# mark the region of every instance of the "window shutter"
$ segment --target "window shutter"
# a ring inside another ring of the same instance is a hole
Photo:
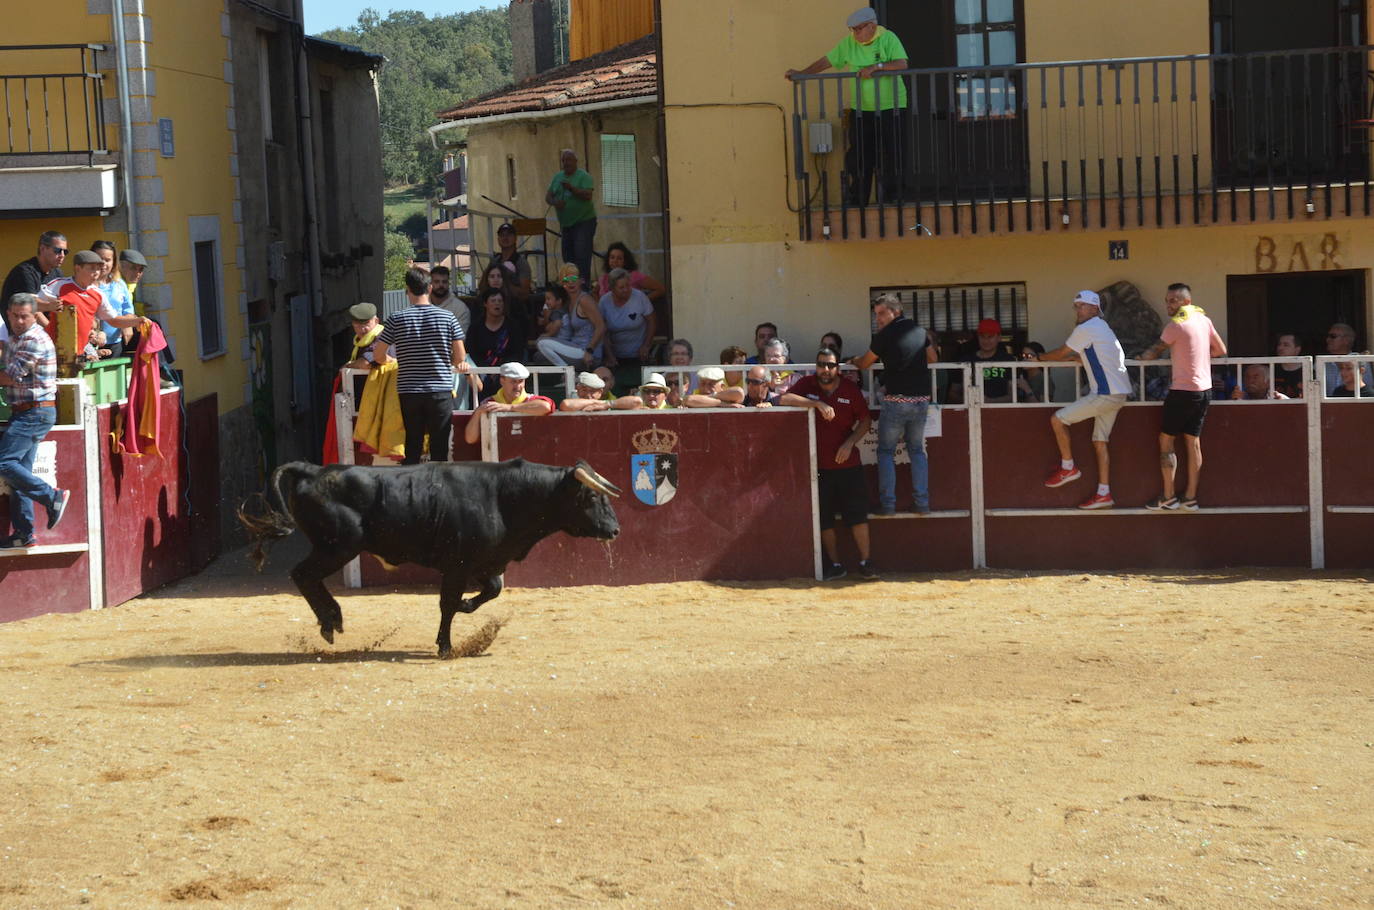
[[[637,207],[639,203],[635,138],[633,134],[602,134],[601,139],[601,173],[602,203],[609,206]]]

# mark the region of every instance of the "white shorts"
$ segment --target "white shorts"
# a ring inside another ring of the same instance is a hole
[[[1102,395],[1091,394],[1078,399],[1072,403],[1056,411],[1055,416],[1066,426],[1094,417],[1093,442],[1106,442],[1109,438],[1118,412],[1125,402],[1128,396],[1124,394]]]

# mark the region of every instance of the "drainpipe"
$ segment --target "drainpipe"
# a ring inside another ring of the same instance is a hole
[[[323,304],[321,284],[321,265],[319,249],[319,226],[315,171],[312,111],[313,100],[310,87],[307,56],[304,44],[303,0],[293,0],[293,16],[297,42],[297,95],[296,100],[299,129],[301,134],[302,168],[306,208],[306,240],[309,265],[307,277],[308,290],[312,301],[312,309],[315,316],[322,316]]]
[[[113,0],[112,13],[112,31],[115,41],[119,119],[120,147],[123,161],[120,169],[124,204],[126,212],[128,241],[126,247],[140,249],[140,242],[137,218],[133,195],[133,165],[134,161],[131,102],[124,13],[124,0]],[[142,0],[133,0],[137,4]]]

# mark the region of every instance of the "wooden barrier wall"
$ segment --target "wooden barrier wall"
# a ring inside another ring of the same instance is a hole
[[[185,410],[187,451],[182,453],[180,389],[161,392],[159,434],[164,456],[113,455],[110,432],[114,406],[86,407],[87,425],[55,427],[46,438],[56,443],[58,485],[73,490],[68,514],[54,532],[45,531],[46,513],[41,505],[34,508],[39,549],[0,557],[0,623],[55,612],[76,612],[93,607],[113,606],[201,570],[220,550],[218,420],[217,400],[212,394],[193,403]],[[90,511],[97,511],[99,533],[92,547]],[[89,458],[93,455],[98,483],[87,483]],[[0,524],[8,534],[8,500],[0,511]],[[46,552],[50,549],[70,548],[70,552]],[[93,586],[90,572],[98,574]]]
[[[810,576],[814,573],[811,465],[808,412],[792,410],[631,412],[497,419],[496,456],[502,460],[519,456],[540,463],[572,465],[580,458],[625,491],[615,507],[622,534],[611,546],[558,534],[540,543],[523,562],[510,566],[506,582],[522,587],[598,584],[624,585],[687,580],[750,580]],[[635,434],[651,429],[676,434],[679,484],[674,498],[665,504],[650,506],[635,498],[630,470]],[[374,557],[361,558],[363,585],[437,582],[437,574],[408,567],[387,571]],[[467,415],[455,419],[461,427]]]

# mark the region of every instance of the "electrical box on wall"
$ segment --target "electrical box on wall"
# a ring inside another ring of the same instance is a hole
[[[833,125],[828,120],[808,123],[810,153],[817,154],[823,154],[831,152],[834,146],[833,141]]]

